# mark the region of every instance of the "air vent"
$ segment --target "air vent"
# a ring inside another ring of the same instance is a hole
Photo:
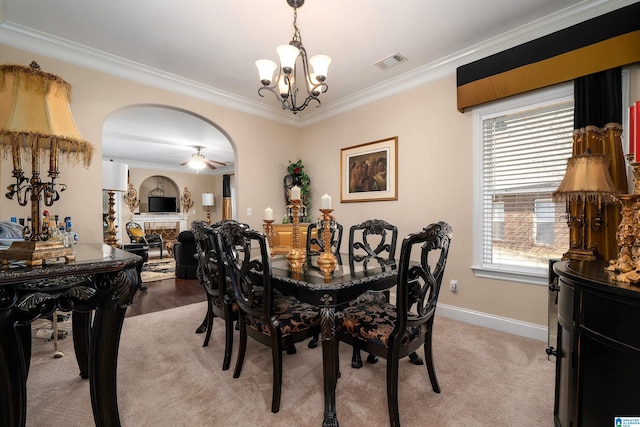
[[[406,57],[399,53],[396,53],[392,55],[381,60],[374,64],[379,68],[383,70],[389,69],[399,64],[407,61]]]

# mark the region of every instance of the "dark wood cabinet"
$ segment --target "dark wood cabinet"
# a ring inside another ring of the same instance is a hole
[[[582,427],[614,425],[615,417],[640,417],[640,394],[638,390],[640,383],[640,285],[612,281],[610,273],[605,270],[607,263],[598,261],[564,261],[553,264],[554,272],[559,275],[558,316],[554,417],[556,426],[567,427]]]

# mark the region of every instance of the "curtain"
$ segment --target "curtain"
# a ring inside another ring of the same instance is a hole
[[[574,79],[574,124],[573,155],[582,155],[588,148],[592,154],[606,154],[609,159],[609,170],[614,184],[620,193],[628,193],[626,168],[621,139],[622,105],[621,68],[609,70]],[[621,219],[619,204],[602,205],[602,214],[603,224],[599,227],[594,220],[598,214],[598,204],[587,205],[588,246],[593,248],[597,258],[609,260],[617,258],[618,248],[616,237],[617,227]],[[580,228],[571,222],[571,242],[576,241]],[[572,216],[580,212],[577,205],[571,205]]]
[[[232,220],[231,199],[231,175],[225,174],[223,177],[223,203],[222,220]]]

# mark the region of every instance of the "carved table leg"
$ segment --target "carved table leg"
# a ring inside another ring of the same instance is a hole
[[[137,271],[133,268],[125,271],[96,278],[99,291],[106,290],[97,308],[91,336],[92,343],[90,347],[89,368],[90,392],[95,423],[97,427],[110,426],[120,427],[116,388],[117,357],[122,326],[125,318],[126,309],[140,285]]]
[[[72,325],[73,341],[76,358],[79,368],[81,378],[86,379],[89,377],[89,361],[90,335],[92,312],[82,312],[74,311],[72,314]]]
[[[339,368],[338,365],[338,345],[335,335],[335,312],[333,307],[326,306],[321,308],[321,330],[322,342],[323,364],[324,390],[325,410],[324,414],[323,427],[338,427],[338,423],[336,411],[336,386]]]

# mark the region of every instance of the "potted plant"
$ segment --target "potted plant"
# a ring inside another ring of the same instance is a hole
[[[301,220],[306,221],[310,216],[310,206],[311,202],[310,189],[310,177],[305,173],[303,161],[299,159],[295,162],[289,161],[289,165],[287,167],[288,174],[284,177],[284,192],[286,204],[290,204],[289,195],[290,189],[294,186],[298,186],[300,190],[302,202],[304,207]]]

